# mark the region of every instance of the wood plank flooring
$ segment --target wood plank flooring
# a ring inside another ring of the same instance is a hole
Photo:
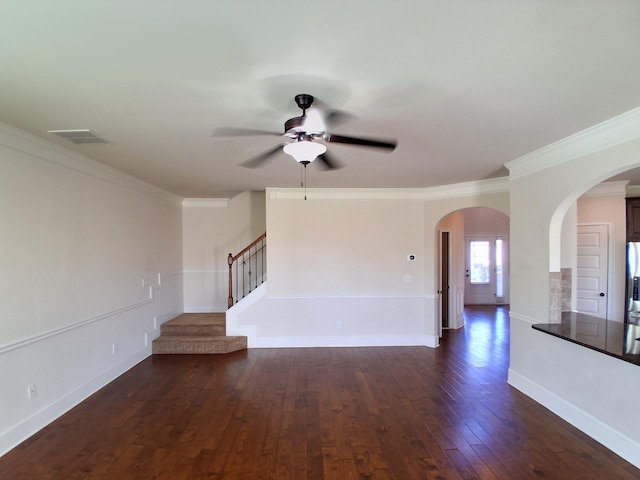
[[[639,479],[640,471],[506,384],[509,346],[508,316],[505,308],[474,307],[467,310],[465,329],[446,332],[441,348],[397,347],[290,349],[257,349],[220,356],[204,355],[155,356],[147,359],[0,459],[0,479],[294,479],[405,479]]]

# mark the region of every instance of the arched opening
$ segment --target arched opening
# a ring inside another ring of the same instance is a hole
[[[640,169],[634,168],[621,172],[617,171],[586,184],[568,195],[555,211],[550,224],[550,303],[551,321],[559,321],[563,311],[575,311],[619,322],[624,320],[626,279],[626,198],[640,195]]]
[[[438,287],[439,301],[440,337],[443,329],[456,329],[464,326],[464,305],[503,305],[509,303],[509,263],[508,259],[509,217],[501,211],[486,207],[471,207],[451,212],[440,219],[436,227],[437,262],[436,283]]]

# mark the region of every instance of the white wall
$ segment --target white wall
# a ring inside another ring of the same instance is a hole
[[[229,333],[248,334],[250,347],[285,346],[370,345],[438,345],[437,300],[437,225],[442,217],[453,211],[472,206],[489,206],[508,211],[508,196],[505,191],[507,182],[501,181],[445,188],[417,190],[310,190],[306,202],[298,190],[274,189],[267,191],[268,270],[269,280],[260,300],[231,308],[227,314]],[[414,254],[417,260],[407,261],[408,254]]]
[[[337,199],[318,199],[310,195],[308,200],[270,198],[268,202],[269,260],[269,296],[304,297],[357,295],[368,296],[420,295],[424,288],[420,267],[424,263],[423,206],[421,202],[400,199],[394,200],[357,199],[349,201]],[[416,254],[416,260],[411,262],[406,259],[408,254]],[[411,276],[410,282],[405,281],[405,275]]]
[[[181,199],[126,176],[98,163],[2,124],[0,129],[0,304],[3,308],[0,335],[0,454],[4,453],[150,354],[150,343],[158,334],[159,324],[182,311]],[[28,399],[28,385],[35,385],[36,395]]]
[[[483,208],[471,208],[463,210],[464,218],[464,232],[465,236],[501,236],[508,237],[509,231],[509,217],[502,213],[491,209]]]
[[[186,312],[221,312],[227,310],[228,286],[228,270],[227,257],[229,253],[236,254],[266,231],[265,192],[244,192],[230,199],[185,199],[183,213],[184,308]]]
[[[640,114],[634,113],[565,140],[510,164],[511,182],[511,356],[509,383],[526,393],[634,464],[640,467],[640,420],[634,399],[640,398],[640,367],[630,364],[536,331],[531,328],[532,323],[547,323],[549,319],[549,272],[560,270],[560,226],[567,211],[583,193],[606,178],[640,164],[640,140],[629,140],[637,137]]]
[[[570,269],[571,273],[571,289],[570,306],[569,310],[575,311],[577,307],[577,202],[574,202],[567,211],[562,221],[561,234],[561,258],[560,269]]]

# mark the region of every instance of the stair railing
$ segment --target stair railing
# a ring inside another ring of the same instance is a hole
[[[227,260],[229,268],[229,287],[228,306],[229,308],[243,298],[260,285],[266,280],[266,233],[264,233],[236,255],[229,253]]]

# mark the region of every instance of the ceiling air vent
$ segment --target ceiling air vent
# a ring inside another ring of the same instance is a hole
[[[52,130],[47,133],[53,134],[72,142],[76,144],[109,144],[110,142],[98,136],[91,129],[77,129],[73,130]]]

